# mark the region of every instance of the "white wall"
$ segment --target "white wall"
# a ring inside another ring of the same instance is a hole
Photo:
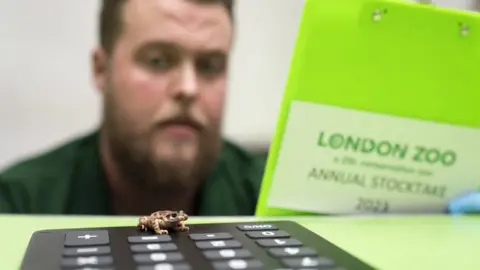
[[[65,0],[0,0],[0,167],[23,156],[42,150],[90,129],[97,123],[99,116],[99,100],[91,82],[89,64],[89,53],[96,41],[98,0],[69,1]],[[232,74],[225,130],[226,135],[245,145],[259,143],[268,144],[273,133],[276,122],[276,116],[281,99],[297,29],[303,6],[303,0],[239,0],[237,4],[238,37],[233,59]],[[469,0],[436,0],[439,5],[464,9],[469,7]]]

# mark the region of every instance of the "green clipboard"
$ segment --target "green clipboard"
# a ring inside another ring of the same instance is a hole
[[[306,0],[275,133],[269,154],[256,212],[256,216],[329,214],[318,209],[330,201],[334,204],[336,194],[318,191],[323,188],[330,190],[343,183],[312,181],[308,179],[314,167],[322,164],[324,156],[331,158],[334,151],[342,164],[335,165],[337,169],[347,166],[349,162],[358,166],[362,162],[363,170],[388,175],[408,175],[409,168],[412,180],[428,182],[414,194],[412,184],[400,191],[402,183],[392,182],[390,199],[399,201],[407,194],[422,207],[397,206],[396,212],[406,212],[438,210],[448,197],[462,190],[435,184],[436,178],[454,177],[450,181],[471,181],[460,185],[476,187],[480,181],[480,172],[474,170],[480,147],[480,128],[480,20],[476,13],[402,1],[346,0]],[[355,143],[360,135],[346,132],[354,129],[367,138],[375,130],[376,149],[371,154],[347,152],[347,145],[358,152]],[[363,211],[382,212],[388,200],[381,196],[387,187],[365,199]],[[335,150],[327,149],[328,140],[319,135],[332,134],[334,127],[338,127],[337,141],[332,139]],[[351,181],[350,191],[368,190],[358,177]],[[352,212],[338,209],[337,213],[357,213],[360,198],[351,198]],[[422,157],[412,161],[420,143],[425,147]],[[383,135],[385,149],[381,150],[378,141]],[[373,160],[381,160],[380,164],[364,165]],[[402,145],[411,152],[402,152]],[[387,141],[394,139],[399,143],[395,144]],[[329,199],[321,200],[318,196],[325,196]]]

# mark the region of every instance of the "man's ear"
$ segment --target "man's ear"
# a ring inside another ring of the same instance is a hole
[[[107,55],[103,49],[103,48],[99,46],[100,47],[96,47],[92,53],[91,60],[92,68],[92,72],[95,85],[100,92],[103,92],[105,88],[107,79],[108,65],[108,60]]]

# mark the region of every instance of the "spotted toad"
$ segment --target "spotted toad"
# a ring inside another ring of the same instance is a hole
[[[149,216],[143,216],[139,218],[139,222],[137,226],[141,231],[153,230],[157,234],[169,234],[169,230],[178,231],[183,231],[181,232],[189,231],[189,228],[183,223],[188,219],[188,215],[183,211],[176,211],[164,210],[162,211],[158,211],[153,213]]]

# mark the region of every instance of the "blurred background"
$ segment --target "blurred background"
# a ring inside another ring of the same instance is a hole
[[[99,100],[90,75],[90,52],[97,40],[97,16],[100,0],[69,1],[65,0],[0,0],[0,169],[21,158],[42,151],[93,129],[100,119]],[[225,135],[232,140],[250,149],[263,152],[267,150],[276,125],[276,118],[281,100],[304,0],[238,0],[236,9],[237,37],[232,61],[230,85],[224,130]],[[435,0],[432,4],[459,9],[474,9],[476,0]]]

